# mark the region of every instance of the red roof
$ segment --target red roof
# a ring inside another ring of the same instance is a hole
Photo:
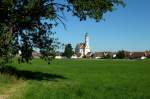
[[[77,45],[77,48],[84,49],[85,48],[85,44],[83,43],[81,43]]]
[[[81,50],[82,49],[86,48],[85,47],[84,43],[83,45],[80,45]]]

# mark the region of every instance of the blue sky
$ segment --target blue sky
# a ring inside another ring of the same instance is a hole
[[[55,31],[57,32],[55,37],[58,37],[60,42],[65,43],[65,44],[70,43],[75,47],[76,44],[84,41],[84,35],[87,31],[89,33],[90,41],[90,45],[91,49],[93,52],[98,51],[116,51],[124,49],[124,50],[135,51],[141,51],[150,50],[150,0],[124,0],[127,5],[125,8],[121,7],[117,7],[117,11],[116,9],[115,11],[110,13],[111,12],[106,13],[104,16],[105,21],[103,20],[97,23],[96,22],[92,20],[88,20],[80,23],[79,19],[68,14],[66,16],[66,20],[64,21],[66,24],[67,30],[65,30],[61,24],[56,27]],[[59,49],[62,50],[64,49]]]

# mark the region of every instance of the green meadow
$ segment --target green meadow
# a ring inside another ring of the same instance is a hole
[[[49,65],[45,62],[39,59],[34,59],[32,64],[18,64],[17,61],[12,61],[14,62],[5,66],[1,67],[0,80],[0,99],[57,99],[150,99],[150,60],[55,60]]]

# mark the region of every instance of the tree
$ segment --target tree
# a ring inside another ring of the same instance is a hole
[[[7,31],[8,31],[8,28],[0,24],[0,64],[4,64],[8,62],[9,62],[12,57],[12,53],[11,44],[12,41],[10,35]]]
[[[116,58],[120,59],[124,59],[125,57],[125,51],[123,50],[119,51],[118,51],[116,55]]]
[[[82,21],[87,20],[85,19],[90,18],[96,20],[97,22],[103,19],[103,14],[109,11],[113,11],[113,10],[116,6],[117,5],[124,5],[123,1],[121,0],[62,0],[61,2],[58,0],[0,0],[0,27],[2,27],[0,30],[0,43],[3,45],[0,45],[0,53],[1,53],[0,57],[5,59],[9,59],[10,54],[14,54],[13,55],[17,54],[20,49],[22,53],[21,57],[23,58],[21,60],[27,62],[32,59],[32,52],[33,48],[38,48],[44,53],[50,53],[48,54],[43,54],[42,53],[43,57],[47,57],[51,56],[51,52],[52,54],[58,46],[59,43],[57,41],[52,35],[54,34],[53,28],[57,26],[57,24],[61,22],[65,27],[63,20],[64,18],[64,14],[68,13],[72,13],[72,15],[77,17]]]
[[[65,56],[70,59],[73,54],[74,54],[73,49],[71,45],[72,44],[67,44],[65,47],[64,56]]]

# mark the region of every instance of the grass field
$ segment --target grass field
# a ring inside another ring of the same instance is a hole
[[[7,66],[4,71],[5,73],[0,74],[0,99],[4,98],[17,99],[150,99],[150,60],[93,60],[54,60],[51,65],[47,65],[45,62],[38,59],[34,59],[32,64],[19,64],[15,61]]]

